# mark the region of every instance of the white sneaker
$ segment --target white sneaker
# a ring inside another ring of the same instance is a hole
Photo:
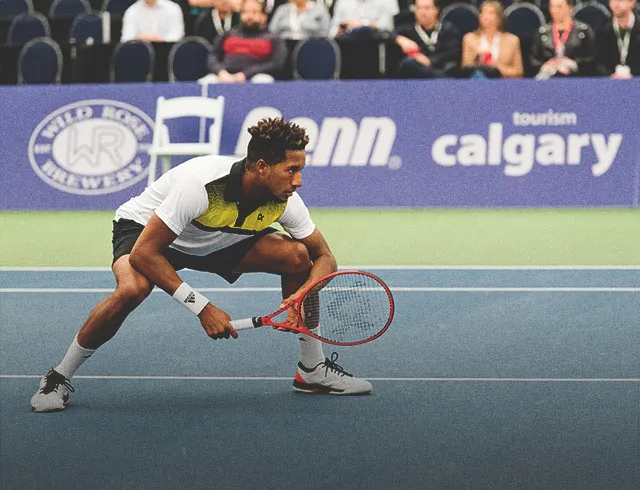
[[[363,379],[358,378],[348,373],[340,366],[336,363],[338,355],[335,351],[330,358],[312,368],[307,368],[299,361],[293,385],[295,391],[310,393],[342,395],[358,395],[367,394],[372,391],[372,387],[371,383]]]
[[[32,410],[38,412],[50,412],[63,410],[69,402],[69,392],[75,391],[69,380],[52,368],[41,380],[38,390],[31,399]]]

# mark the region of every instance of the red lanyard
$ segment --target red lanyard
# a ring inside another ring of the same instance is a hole
[[[564,48],[569,36],[572,28],[573,23],[571,19],[567,28],[566,28],[563,33],[560,37],[559,31],[556,24],[553,25],[553,36],[554,48],[557,56],[564,56]]]

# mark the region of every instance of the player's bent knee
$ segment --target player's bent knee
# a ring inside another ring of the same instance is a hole
[[[288,253],[287,266],[287,272],[291,274],[299,274],[308,273],[311,269],[312,265],[307,248],[301,242],[291,242]]]
[[[150,293],[152,289],[152,284],[140,282],[133,281],[122,284],[119,284],[114,294],[116,298],[123,307],[127,309],[133,309],[143,302]]]

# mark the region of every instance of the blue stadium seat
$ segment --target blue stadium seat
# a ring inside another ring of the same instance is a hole
[[[41,13],[33,12],[34,13],[21,14],[13,18],[9,27],[7,38],[7,44],[17,46],[21,46],[33,39],[41,37],[50,37],[50,27],[47,19]]]
[[[549,4],[549,0],[534,0],[536,1],[527,0],[539,7],[545,14],[545,18],[549,19],[548,10]]]
[[[87,0],[54,0],[49,10],[48,17],[51,19],[72,19],[81,14],[87,14],[91,13],[91,8]]]
[[[29,41],[23,46],[20,52],[18,63],[18,84],[48,84],[61,82],[63,57],[59,45],[51,39],[47,38],[37,38]]]
[[[294,79],[323,80],[338,79],[341,68],[341,55],[340,50],[337,44],[333,39],[325,38],[313,38],[299,42],[292,53],[293,73]]]
[[[611,14],[607,7],[596,1],[589,1],[587,2],[578,4],[574,7],[572,12],[574,19],[586,23],[596,32],[611,18]]]
[[[609,0],[575,0],[574,4],[577,5],[584,3],[588,3],[592,1],[594,1],[601,4],[608,10],[609,8]]]
[[[506,31],[519,37],[521,41],[530,42],[533,38],[540,27],[547,22],[543,13],[538,7],[531,3],[518,3],[510,6],[504,11],[506,22]]]
[[[168,60],[168,78],[170,82],[183,81],[194,81],[200,79],[208,73],[207,64],[207,59],[213,48],[211,44],[205,38],[194,36],[192,37],[187,37],[174,44],[169,53]]]
[[[101,16],[90,14],[80,14],[74,18],[70,31],[69,38],[70,42],[82,44],[102,44],[104,40],[103,37],[103,20]]]
[[[104,0],[102,8],[102,12],[109,12],[109,14],[115,18],[122,18],[125,11],[137,0]]]
[[[0,0],[0,20],[9,20],[21,14],[34,12],[34,8],[32,0]]]
[[[512,3],[527,4],[532,4],[539,8],[540,10],[544,12],[544,11],[548,10],[548,0],[516,0]]]
[[[478,28],[479,19],[479,11],[475,6],[457,2],[446,7],[441,11],[440,18],[442,22],[446,21],[452,23],[459,31],[463,36],[467,33],[474,31]]]
[[[153,73],[155,62],[155,54],[151,43],[140,41],[130,41],[123,43],[119,43],[114,50],[111,58],[110,69],[110,80],[113,82],[143,82],[152,80]]]

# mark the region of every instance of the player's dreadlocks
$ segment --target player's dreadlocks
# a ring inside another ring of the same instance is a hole
[[[260,158],[271,164],[275,164],[285,160],[285,150],[304,150],[309,141],[309,137],[306,133],[305,129],[294,123],[286,121],[281,117],[279,118],[266,118],[261,120],[255,125],[247,128],[252,137],[248,145],[247,158],[247,163],[253,166]]]

